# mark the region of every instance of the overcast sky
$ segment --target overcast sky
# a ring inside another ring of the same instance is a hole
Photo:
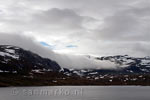
[[[18,42],[22,42],[22,40],[12,36],[17,34],[26,36],[40,44],[47,47],[51,50],[61,53],[78,54],[87,54],[101,56],[106,55],[127,54],[133,56],[150,56],[150,0],[0,0],[0,34],[1,38],[5,34],[11,34],[10,36]],[[6,35],[5,37],[6,41],[8,39]],[[30,43],[28,40],[28,46]]]

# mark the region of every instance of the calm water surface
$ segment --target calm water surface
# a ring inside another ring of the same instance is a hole
[[[150,87],[145,86],[74,86],[62,86],[58,87],[18,87],[0,88],[0,100],[150,100]]]

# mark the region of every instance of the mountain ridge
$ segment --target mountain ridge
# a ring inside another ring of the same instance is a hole
[[[55,71],[59,71],[61,68],[56,62],[51,60],[47,58],[43,58],[40,56],[30,51],[25,50],[21,48],[15,46],[5,45],[0,45],[0,70],[3,70],[1,69],[8,71],[8,70],[11,71],[16,71],[18,72],[26,70],[32,71],[30,70],[35,69],[45,69],[45,70],[47,69]],[[7,67],[9,68],[6,68]]]
[[[98,69],[92,68],[84,69],[76,69],[62,68],[57,62],[47,58],[44,58],[40,56],[39,55],[27,50],[25,50],[16,46],[6,45],[0,45],[0,86],[33,86],[38,85],[36,86],[63,85],[150,85],[150,57],[139,58],[131,57],[124,55],[111,56],[103,57],[88,57],[89,59],[93,59],[99,61],[107,61],[115,63],[118,69]]]

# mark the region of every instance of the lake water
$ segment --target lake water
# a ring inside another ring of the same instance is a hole
[[[15,87],[4,88],[0,88],[0,100],[150,100],[150,87],[146,86],[145,87],[143,86],[61,86],[57,87],[58,86],[54,87],[19,87],[13,88]]]

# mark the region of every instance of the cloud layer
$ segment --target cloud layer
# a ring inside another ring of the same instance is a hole
[[[29,37],[16,34],[7,34],[1,33],[0,40],[0,45],[11,45],[20,47],[38,54],[39,55],[45,58],[48,58],[57,62],[61,67],[66,68],[74,68],[78,69],[83,68],[101,68],[99,69],[103,68],[107,69],[108,68],[116,69],[117,67],[116,65],[110,62],[102,61],[95,61],[94,59],[90,59],[84,55],[84,56],[75,55],[59,54],[52,51],[48,48],[44,47],[41,45],[35,40],[32,39],[34,38]]]
[[[52,50],[56,52],[64,53],[77,54],[88,54],[101,56],[106,55],[127,54],[133,56],[149,56],[150,54],[150,11],[150,1],[146,0],[0,0],[0,33],[7,33],[12,34],[11,38],[15,34],[21,34],[26,36],[33,37],[36,41],[43,42],[53,46]],[[69,44],[75,46],[74,48],[68,48]]]

